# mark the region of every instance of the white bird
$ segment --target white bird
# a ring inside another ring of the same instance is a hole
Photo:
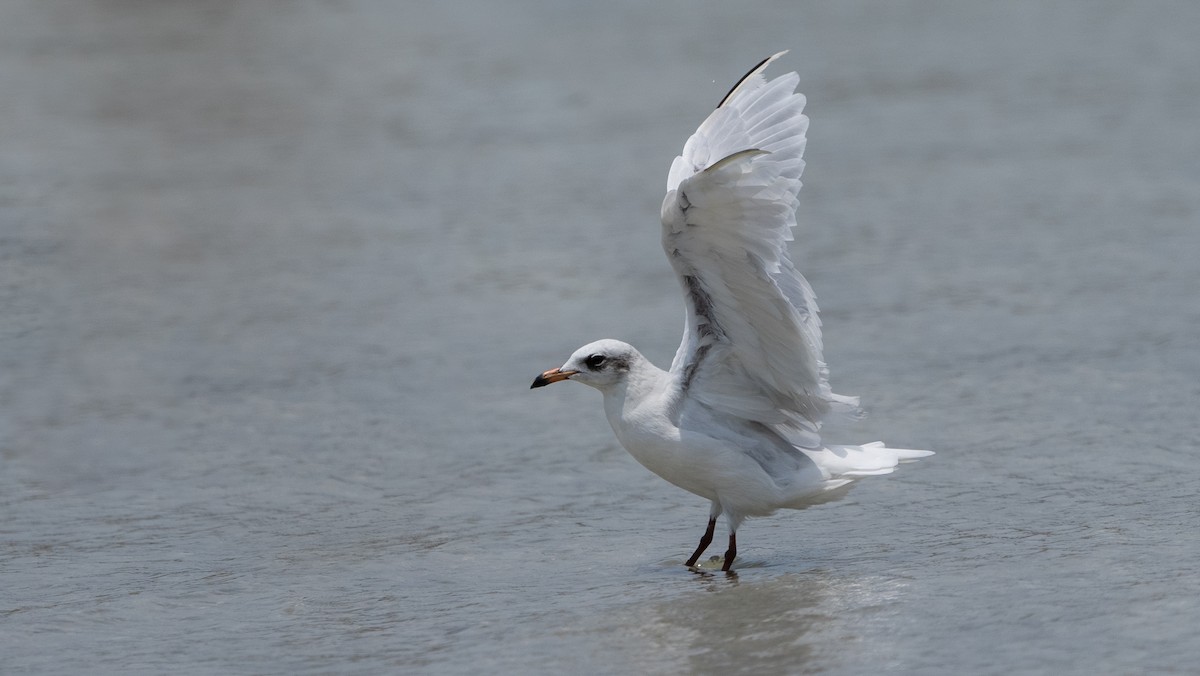
[[[545,371],[534,380],[531,389],[571,378],[602,391],[606,416],[621,444],[637,461],[671,483],[712,501],[706,532],[685,565],[693,567],[712,540],[717,517],[725,516],[730,538],[721,569],[728,572],[736,556],[736,530],[747,516],[766,516],[781,508],[798,509],[840,498],[851,483],[861,477],[891,473],[897,464],[933,454],[929,451],[886,448],[882,442],[859,445],[823,445],[819,432],[823,417],[834,411],[861,417],[857,398],[834,394],[829,386],[815,294],[791,261],[787,248],[795,218],[808,122],[803,95],[795,92],[799,77],[794,71],[768,82],[760,73],[784,51],[761,62],[738,82],[688,140],[671,167],[661,213],[663,247],[682,287],[687,312],[683,339],[668,372],[656,367],[628,343],[603,339],[579,348],[561,367]]]

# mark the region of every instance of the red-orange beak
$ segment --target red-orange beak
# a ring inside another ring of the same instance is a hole
[[[546,386],[552,383],[568,379],[579,372],[574,370],[563,370],[557,368],[546,371],[539,375],[533,382],[530,389]]]

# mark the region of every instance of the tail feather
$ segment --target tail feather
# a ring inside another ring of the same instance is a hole
[[[816,451],[805,451],[831,479],[864,477],[891,473],[899,463],[911,462],[933,454],[933,452],[923,450],[890,448],[885,446],[883,442],[877,441],[860,445],[832,445]]]
[[[815,490],[810,484],[782,506],[793,509],[802,509],[808,506],[840,499],[859,478],[888,474],[894,471],[898,464],[914,461],[935,454],[931,451],[921,450],[888,448],[882,441],[859,445],[832,445],[817,449],[798,449],[812,460],[824,476],[824,482]]]
[[[921,458],[930,456],[936,454],[932,451],[922,450],[892,448],[886,447],[882,441],[877,441],[859,446],[862,448],[880,449],[895,454],[899,463],[905,463],[914,462]]]

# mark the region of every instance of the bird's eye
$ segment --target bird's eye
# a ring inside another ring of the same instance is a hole
[[[596,369],[602,366],[606,360],[606,356],[599,354],[593,354],[585,359],[585,364],[591,369]]]

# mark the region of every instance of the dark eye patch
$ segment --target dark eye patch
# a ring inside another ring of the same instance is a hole
[[[599,354],[594,354],[586,358],[585,363],[589,369],[597,369],[604,365],[606,361],[606,356]]]

